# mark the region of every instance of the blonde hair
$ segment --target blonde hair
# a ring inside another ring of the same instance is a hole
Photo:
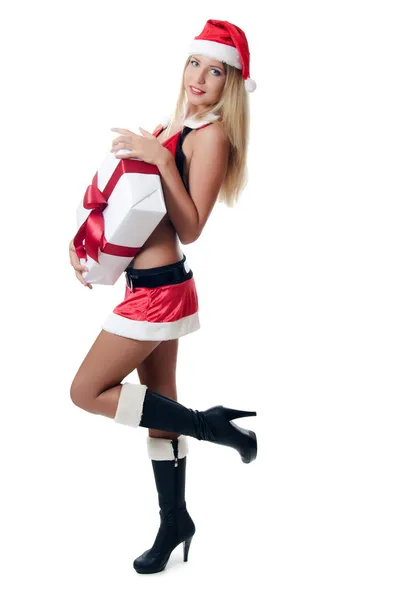
[[[197,120],[205,119],[210,112],[220,116],[219,121],[230,142],[230,147],[227,171],[221,186],[217,200],[231,208],[235,206],[248,181],[247,158],[247,152],[249,137],[250,114],[249,109],[248,94],[244,86],[241,70],[231,66],[227,63],[223,63],[226,75],[225,83],[221,96],[217,102],[200,110],[194,115]],[[180,89],[175,109],[170,122],[166,128],[166,138],[168,137],[175,122],[185,121],[186,115],[186,94],[182,77]],[[192,57],[188,56],[183,69],[183,74]]]

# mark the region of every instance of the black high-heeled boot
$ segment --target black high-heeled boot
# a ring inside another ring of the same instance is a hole
[[[184,542],[184,561],[187,561],[190,544],[195,531],[195,526],[186,508],[185,493],[186,469],[186,457],[188,450],[187,439],[182,435],[176,440],[148,437],[147,441],[148,447],[148,454],[151,459],[158,495],[160,510],[160,527],[152,547],[134,560],[133,566],[138,573],[144,574],[155,573],[163,570],[166,566],[172,552],[180,543]]]
[[[118,405],[114,419],[116,422],[136,427],[138,426],[183,434],[218,444],[231,447],[238,451],[243,462],[248,463],[252,462],[257,456],[257,443],[256,434],[252,431],[241,428],[229,421],[240,417],[256,416],[257,412],[237,410],[218,405],[204,411],[190,409],[175,401],[159,393],[153,392],[143,384],[123,383],[121,390]]]

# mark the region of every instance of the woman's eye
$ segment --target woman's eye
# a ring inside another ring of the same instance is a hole
[[[215,72],[217,76],[221,75],[220,71],[219,71],[216,69],[210,69]],[[198,62],[193,59],[193,60],[190,61],[191,64],[195,63],[198,64]]]

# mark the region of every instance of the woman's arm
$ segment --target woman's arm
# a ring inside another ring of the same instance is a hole
[[[175,228],[181,243],[185,245],[193,242],[199,237],[214,206],[227,169],[229,148],[229,141],[220,126],[214,123],[209,126],[197,131],[194,141],[189,171],[189,195],[182,181],[173,156],[168,150],[163,153],[157,165],[160,171],[168,215]]]

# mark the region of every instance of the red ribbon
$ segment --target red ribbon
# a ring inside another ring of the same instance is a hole
[[[98,172],[94,175],[91,186],[90,184],[85,193],[83,204],[84,208],[91,210],[90,214],[80,227],[73,240],[77,255],[81,259],[87,259],[87,255],[98,263],[98,258],[99,250],[104,253],[117,256],[130,257],[134,257],[140,249],[140,247],[134,247],[124,246],[108,243],[104,234],[104,223],[103,212],[108,205],[108,200],[121,176],[127,173],[160,174],[157,166],[146,162],[135,159],[120,159],[118,164],[114,172],[102,192],[99,189],[97,184],[98,176]]]

